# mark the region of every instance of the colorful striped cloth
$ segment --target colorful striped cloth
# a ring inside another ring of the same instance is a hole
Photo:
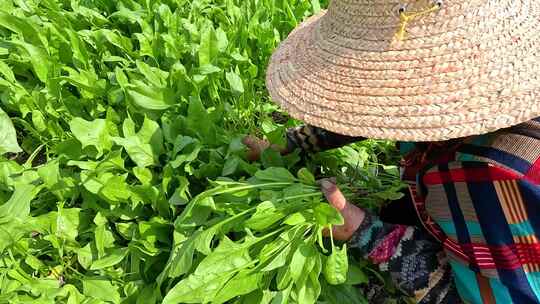
[[[390,271],[395,282],[420,303],[536,303],[540,302],[540,120],[536,119],[512,128],[498,131],[490,134],[463,139],[451,148],[428,150],[422,161],[404,169],[404,179],[410,183],[415,205],[422,221],[434,238],[428,236],[424,229],[384,223],[370,214],[349,243],[384,270]],[[360,139],[338,135],[313,127],[305,126],[288,131],[289,148],[299,147],[307,151],[315,151],[340,146]],[[412,154],[425,149],[425,144],[402,144],[400,148]],[[460,300],[455,296],[457,290]]]

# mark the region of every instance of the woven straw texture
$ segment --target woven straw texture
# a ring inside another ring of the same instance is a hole
[[[431,1],[355,0],[334,0],[326,11],[310,18],[295,29],[273,54],[267,73],[267,85],[272,98],[294,118],[328,130],[347,135],[407,141],[436,141],[487,133],[494,130],[511,126],[540,116],[540,33],[540,1],[512,0],[448,0],[438,9],[408,22],[403,39],[396,38],[402,22],[399,9],[418,13],[434,3]]]

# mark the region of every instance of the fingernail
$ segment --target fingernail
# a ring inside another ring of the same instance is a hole
[[[326,191],[328,191],[332,190],[333,187],[335,187],[335,184],[334,184],[328,180],[324,179],[326,180],[322,180],[320,184],[321,184],[321,188]]]

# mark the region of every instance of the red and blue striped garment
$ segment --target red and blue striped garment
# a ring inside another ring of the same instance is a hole
[[[518,126],[485,135],[472,137],[439,145],[440,149],[425,149],[426,144],[401,144],[401,149],[409,155],[423,155],[421,160],[404,169],[404,179],[410,183],[413,200],[419,215],[432,237],[423,228],[383,223],[375,216],[369,215],[349,243],[382,269],[390,272],[396,284],[416,299],[418,303],[540,303],[540,120],[533,120]],[[316,151],[339,146],[360,139],[342,136],[316,128],[307,126],[289,130],[288,135],[290,148],[299,147],[307,151]]]

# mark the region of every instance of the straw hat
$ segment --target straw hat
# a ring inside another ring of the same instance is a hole
[[[334,132],[354,136],[409,141],[435,141],[481,134],[518,124],[540,116],[540,23],[540,0],[456,0],[452,1],[410,0],[333,0],[326,11],[310,18],[293,31],[273,55],[267,72],[267,85],[273,99],[293,117]]]

